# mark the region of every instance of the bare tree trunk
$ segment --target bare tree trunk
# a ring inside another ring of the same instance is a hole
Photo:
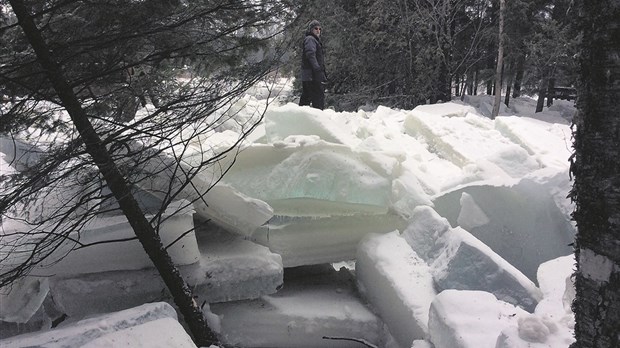
[[[581,50],[579,95],[577,102],[579,113],[575,121],[574,142],[575,155],[571,168],[576,177],[571,195],[576,202],[574,216],[578,229],[575,245],[577,267],[575,275],[576,297],[573,306],[576,321],[575,330],[576,341],[571,348],[620,348],[620,161],[620,110],[617,105],[620,98],[620,44],[618,31],[620,27],[620,4],[618,0],[605,0],[597,1],[579,0],[577,4],[578,22],[583,34]]]
[[[535,112],[542,112],[544,107],[544,102],[547,95],[548,80],[546,76],[546,72],[542,75],[544,76],[541,83],[539,88],[539,92],[536,109]]]
[[[114,195],[143,247],[157,269],[173,297],[187,324],[198,346],[207,346],[217,343],[217,339],[214,333],[208,328],[201,309],[197,305],[193,298],[192,292],[173,263],[169,255],[164,248],[159,237],[144,215],[133,196],[122,175],[96,132],[73,91],[69,85],[60,66],[54,59],[39,30],[36,26],[27,8],[22,0],[8,0],[30,44],[36,53],[38,61],[46,72],[59,98],[69,115],[85,145],[87,151],[97,165],[108,186]]]
[[[515,98],[520,97],[521,93],[521,85],[524,73],[524,66],[525,56],[521,53],[517,61],[514,81],[514,85],[512,97]]]
[[[508,107],[510,102],[511,92],[512,83],[513,79],[513,64],[510,64],[510,66],[507,70],[507,73],[502,74],[507,76],[506,87],[506,92],[504,100],[504,104]]]
[[[505,0],[500,0],[499,25],[499,33],[498,54],[496,71],[495,86],[495,98],[494,105],[491,117],[493,119],[498,115],[500,107],[501,100],[502,78],[503,57],[504,43],[503,35],[504,27],[504,16]]]

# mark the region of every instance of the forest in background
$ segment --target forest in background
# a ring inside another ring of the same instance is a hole
[[[294,30],[287,31],[291,41],[299,43],[304,34],[306,24],[312,19],[319,19],[323,28],[322,40],[326,54],[326,66],[330,85],[327,104],[338,110],[353,110],[367,104],[411,109],[417,105],[450,100],[454,96],[485,94],[493,95],[499,38],[498,31],[499,1],[477,0],[442,0],[352,1],[307,0],[300,3],[299,18]],[[571,0],[517,0],[506,2],[504,32],[504,59],[502,71],[503,91],[507,96],[503,101],[508,104],[510,96],[533,95],[546,90],[550,80],[557,86],[574,87],[577,81],[577,52],[580,36],[574,26],[576,14]],[[298,74],[298,55],[287,64],[289,73]]]

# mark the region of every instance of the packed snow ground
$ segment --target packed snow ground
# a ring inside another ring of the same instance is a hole
[[[479,96],[404,111],[380,107],[373,111],[343,112],[321,111],[284,102],[289,85],[285,83],[283,95],[271,103],[261,124],[249,137],[230,172],[208,195],[209,206],[199,204],[187,209],[173,209],[161,236],[173,241],[194,225],[197,229],[171,248],[171,255],[207,310],[209,322],[225,343],[245,347],[297,347],[476,348],[567,347],[572,341],[573,316],[569,309],[574,290],[569,278],[573,268],[571,243],[576,230],[570,220],[571,202],[566,198],[571,186],[568,170],[571,145],[570,121],[575,110],[571,102],[556,101],[553,106],[536,115],[534,99],[514,98],[495,120],[489,118],[493,97]],[[45,347],[75,346],[106,347],[111,345],[193,347],[176,319],[176,314],[163,301],[170,301],[161,281],[137,245],[129,243],[123,246],[105,244],[74,254],[56,264],[45,266],[0,296],[0,347],[40,346]],[[131,235],[126,221],[120,216],[104,217],[88,226],[83,236],[94,241]],[[239,136],[241,122],[230,121],[214,135],[200,139],[184,160],[189,166],[202,147],[215,151]],[[267,88],[258,86],[229,110],[244,120],[251,120],[266,105]],[[18,170],[27,150],[10,147],[13,142],[2,142],[2,173]],[[151,193],[171,180],[165,176],[154,178],[143,187],[145,200],[158,200]],[[198,188],[212,181],[211,172],[195,177]],[[18,222],[3,220],[2,230],[20,229]]]

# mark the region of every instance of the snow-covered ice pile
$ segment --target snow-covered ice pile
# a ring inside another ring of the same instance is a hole
[[[205,202],[172,211],[161,233],[171,240],[185,236],[169,251],[200,301],[204,301],[210,325],[225,343],[246,347],[352,347],[373,346],[391,348],[567,347],[572,340],[572,250],[570,246],[576,229],[568,217],[573,208],[567,196],[571,186],[568,172],[571,141],[569,122],[575,107],[562,101],[536,115],[530,99],[518,98],[494,120],[488,118],[492,97],[482,96],[442,104],[420,106],[411,111],[378,107],[375,111],[337,112],[272,102],[263,121],[243,145],[230,171],[209,193]],[[105,342],[131,342],[132,346],[149,347],[164,331],[173,346],[191,346],[183,330],[160,329],[163,322],[176,321],[172,314],[134,321],[141,311],[164,312],[158,302],[171,300],[157,274],[136,244],[121,245],[114,243],[80,251],[51,266],[42,268],[0,295],[0,337],[14,336],[0,342],[0,346],[48,346],[77,345],[104,346]],[[122,216],[104,216],[86,227],[83,237],[95,241],[128,236],[132,233]],[[3,144],[2,171],[19,170],[32,158],[17,156],[29,148]],[[221,127],[217,136],[202,140],[201,148],[218,149],[217,143],[238,137],[239,129],[232,123]],[[156,193],[173,179],[165,174],[146,180],[141,188],[149,200],[160,201]],[[246,117],[266,103],[248,95],[234,109]],[[197,175],[191,183],[203,188],[214,180],[208,170]],[[187,190],[175,204],[181,206],[196,193]],[[183,160],[187,163],[201,150],[196,144]],[[84,332],[96,332],[88,341],[74,341]],[[96,330],[105,322],[132,322]],[[5,220],[2,226],[4,231],[20,227]],[[20,333],[59,326],[55,329],[15,336]],[[151,301],[155,307],[136,307]],[[104,316],[78,321],[96,314]]]

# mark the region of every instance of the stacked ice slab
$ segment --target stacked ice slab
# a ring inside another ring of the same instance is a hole
[[[2,341],[2,347],[8,348],[27,347],[89,347],[93,348],[100,347],[143,347],[147,348],[162,347],[195,348],[196,346],[177,320],[177,315],[174,309],[167,303],[160,302],[146,304],[133,308],[114,313],[101,315],[79,321],[70,326],[59,328],[50,332],[32,333],[13,337]]]
[[[397,231],[388,234],[367,236],[358,247],[356,270],[358,286],[385,324],[397,347],[401,348],[427,344],[437,348],[458,348],[495,347],[496,341],[502,343],[498,347],[523,347],[534,344],[554,343],[546,347],[565,347],[572,341],[571,330],[570,297],[572,286],[569,279],[572,268],[572,257],[557,259],[542,265],[537,279],[541,285],[540,289],[519,271],[468,232],[459,227],[453,228],[430,207],[417,207],[414,212],[409,226],[401,234]]]
[[[153,301],[172,301],[160,276],[138,241],[129,223],[114,204],[96,202],[101,212],[78,233],[73,231],[54,253],[36,268],[29,277],[0,292],[0,338],[22,332],[51,327],[54,321],[64,319],[72,321],[95,314],[122,310]],[[269,207],[262,202],[244,197],[229,187],[219,185],[209,192],[208,199],[218,202],[210,205],[205,216],[196,213],[195,206],[188,201],[196,193],[186,192],[185,199],[172,200],[162,212],[163,201],[158,194],[166,190],[166,172],[145,181],[145,188],[135,188],[134,195],[150,220],[158,220],[157,231],[170,256],[198,298],[207,302],[216,302],[255,298],[275,292],[282,285],[283,269],[280,255],[273,253],[265,247],[244,239],[240,234],[256,228],[271,216]],[[36,212],[43,215],[56,213],[65,206],[71,206],[65,197],[78,200],[85,189],[82,182],[70,177],[49,191],[46,197],[29,205],[30,213]],[[35,159],[36,151],[25,143],[4,139],[2,150],[8,152],[1,157],[3,169],[23,170]],[[19,249],[10,248],[8,237],[14,232],[43,231],[47,226],[28,225],[17,210],[15,215],[3,216],[2,226],[3,242],[0,253],[13,252]],[[221,227],[205,220],[211,218],[229,227],[232,215],[240,215],[233,233],[223,231]],[[169,157],[163,155],[151,159],[149,170],[155,170],[153,163],[170,161]],[[20,259],[3,259],[2,268],[9,267]],[[208,177],[198,175],[196,180],[206,181]],[[227,211],[228,215],[218,214],[219,211]]]
[[[172,236],[195,227],[178,256],[177,264],[199,298],[210,304],[209,322],[226,344],[248,347],[358,347],[364,344],[388,348],[439,348],[484,347],[513,348],[557,340],[566,346],[570,318],[565,307],[566,272],[558,277],[561,287],[552,288],[551,273],[538,265],[569,253],[573,229],[567,217],[568,167],[557,158],[568,157],[564,140],[566,126],[515,117],[484,118],[473,106],[447,103],[400,111],[379,107],[375,112],[339,113],[330,110],[320,111],[290,104],[270,109],[252,144],[245,144],[221,182],[215,172],[207,170],[197,173],[179,197],[195,203],[169,217]],[[132,267],[111,264],[92,271],[100,257],[71,267],[71,274],[60,273],[46,282],[25,283],[37,294],[50,287],[66,313],[73,317],[122,309],[148,301],[167,299],[157,273],[136,258]],[[155,174],[141,181],[141,190],[154,200],[163,198],[157,194],[178,181],[176,173],[162,170],[173,159],[159,156],[145,165]],[[202,154],[200,149],[214,146],[195,146],[176,164],[187,170]],[[25,306],[33,307],[42,301],[37,318],[54,309],[49,299],[32,298]],[[355,271],[336,270],[324,264],[355,259]],[[116,250],[106,249],[92,254],[113,256]],[[231,156],[222,159],[223,168],[234,160]],[[127,248],[125,255],[136,255],[140,250]],[[571,270],[567,260],[557,267]],[[215,134],[224,140],[227,131]]]
[[[282,255],[284,267],[300,266],[355,259],[356,246],[367,233],[384,233],[404,227],[404,219],[390,209],[393,198],[392,182],[399,170],[398,160],[381,152],[359,151],[352,148],[358,141],[341,130],[346,127],[334,112],[303,108],[289,104],[282,107],[267,111],[265,119],[265,135],[260,141],[245,148],[238,154],[235,164],[222,180],[245,195],[262,200],[273,208],[274,217],[254,232],[251,239]]]

